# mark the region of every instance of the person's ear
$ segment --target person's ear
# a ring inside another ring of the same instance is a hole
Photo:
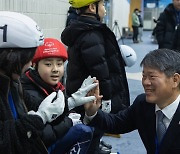
[[[95,13],[96,11],[96,5],[94,4],[90,4],[89,7],[90,12],[91,12]]]
[[[180,81],[180,74],[176,73],[173,75],[173,87],[179,87]]]

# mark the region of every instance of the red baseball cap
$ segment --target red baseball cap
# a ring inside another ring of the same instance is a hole
[[[63,43],[62,43],[56,39],[52,38],[45,38],[44,43],[43,45],[38,47],[35,54],[33,59],[32,61],[33,63],[37,63],[39,60],[47,58],[56,57],[62,58],[64,61],[67,60],[68,56],[67,55],[67,51]]]

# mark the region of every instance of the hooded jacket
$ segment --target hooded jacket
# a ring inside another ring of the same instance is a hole
[[[162,13],[161,13],[156,26],[156,37],[158,42],[159,48],[166,48],[171,49],[180,50],[180,30],[179,25],[177,21],[177,15],[174,7],[172,3],[168,5]]]
[[[116,38],[114,34],[106,25],[91,17],[80,16],[77,21],[72,22],[67,28],[62,32],[61,39],[64,44],[68,46],[68,60],[67,71],[66,92],[68,96],[69,96],[80,88],[83,81],[88,75],[95,77],[99,80],[100,92],[103,96],[103,100],[112,100],[112,112],[115,113],[120,110],[124,109],[130,105],[129,97],[129,93],[127,81],[125,72],[125,68],[123,60],[118,43],[117,44]],[[77,112],[83,112],[83,106],[75,108]]]
[[[39,143],[37,139],[44,127],[43,121],[42,120],[39,116],[33,115],[28,115],[22,98],[20,94],[20,86],[19,82],[12,81],[9,77],[2,74],[0,74],[0,107],[0,153],[3,154],[27,154],[34,153],[38,154],[43,153],[41,150],[41,144],[37,144]],[[13,112],[13,111],[10,105],[10,101],[7,96],[11,93],[12,98],[14,106],[13,110],[14,109],[15,109],[17,114],[17,118],[14,117]],[[43,149],[44,151],[44,147],[42,147]]]
[[[52,87],[47,84],[44,82],[42,80],[36,70],[33,70],[31,69],[25,73],[21,78],[21,82],[23,86],[24,97],[26,105],[29,111],[32,110],[37,111],[40,104],[48,95],[55,91],[61,90],[64,91],[64,86],[59,82],[56,87]],[[49,147],[59,139],[62,138],[69,130],[71,126],[72,128],[72,120],[65,115],[68,113],[68,107],[66,102],[65,106],[65,109],[62,115],[57,118],[57,119],[50,123],[47,123],[44,128],[42,133],[41,136],[42,141],[45,143],[46,147]]]
[[[70,24],[71,20],[76,20],[78,16],[77,12],[75,11],[77,10],[72,7],[69,7],[68,14],[66,22],[66,27]]]

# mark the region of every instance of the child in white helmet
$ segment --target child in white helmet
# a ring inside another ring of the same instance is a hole
[[[37,111],[28,111],[25,104],[24,104],[21,85],[19,81],[20,76],[25,70],[31,66],[31,61],[35,53],[37,47],[44,43],[44,38],[43,34],[40,29],[34,21],[30,18],[26,16],[19,13],[4,11],[0,11],[0,85],[0,128],[0,153],[12,154],[33,153],[39,154],[42,153],[47,153],[47,151],[39,136],[42,132],[44,128],[46,123],[51,122],[61,115],[64,111],[65,102],[63,93],[59,90],[57,93],[53,92],[41,102],[40,106],[37,109]],[[73,100],[76,102],[76,99]]]
[[[27,71],[21,78],[21,82],[23,86],[25,102],[27,106],[28,110],[32,110],[36,111],[40,105],[41,101],[51,93],[59,90],[64,91],[65,87],[61,84],[60,80],[61,80],[64,73],[64,63],[67,59],[67,52],[65,46],[61,42],[56,39],[52,38],[45,38],[44,45],[38,47],[32,61],[34,68]],[[75,113],[70,113],[68,118],[69,110],[75,107],[74,103],[71,103],[71,98],[69,98],[68,101],[65,101],[65,108],[63,114],[51,123],[47,123],[45,127],[41,136],[42,140],[50,153],[61,153],[63,154],[72,150],[75,149],[80,153],[84,154],[87,150],[91,140],[93,132],[93,130],[91,127],[81,124],[80,115]],[[79,147],[76,145],[79,144]]]
[[[79,15],[78,19],[71,22],[69,26],[65,28],[61,35],[61,39],[64,44],[68,46],[68,61],[67,70],[66,91],[69,96],[77,90],[81,85],[83,81],[88,75],[95,76],[99,80],[100,92],[103,97],[101,109],[106,112],[116,113],[120,110],[127,108],[130,104],[129,93],[128,85],[126,76],[124,63],[117,40],[113,32],[108,28],[106,24],[102,23],[104,17],[106,13],[105,7],[104,0],[69,0],[70,5],[75,8]],[[94,139],[96,135],[97,140],[93,141],[88,153],[91,154],[98,153],[98,146],[103,132],[94,133]],[[76,111],[84,115],[84,110],[83,106],[76,108]]]

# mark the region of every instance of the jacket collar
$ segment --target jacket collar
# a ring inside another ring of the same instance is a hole
[[[149,153],[155,153],[156,147],[155,141],[156,133],[156,116],[154,111],[155,109],[155,105],[153,104],[148,104],[153,107],[150,107],[146,112],[146,116],[145,114],[146,118],[144,118],[149,120],[147,121],[146,122],[146,131],[145,129],[147,136],[147,140],[145,144],[147,146],[149,146],[145,148],[149,151],[152,151]]]

